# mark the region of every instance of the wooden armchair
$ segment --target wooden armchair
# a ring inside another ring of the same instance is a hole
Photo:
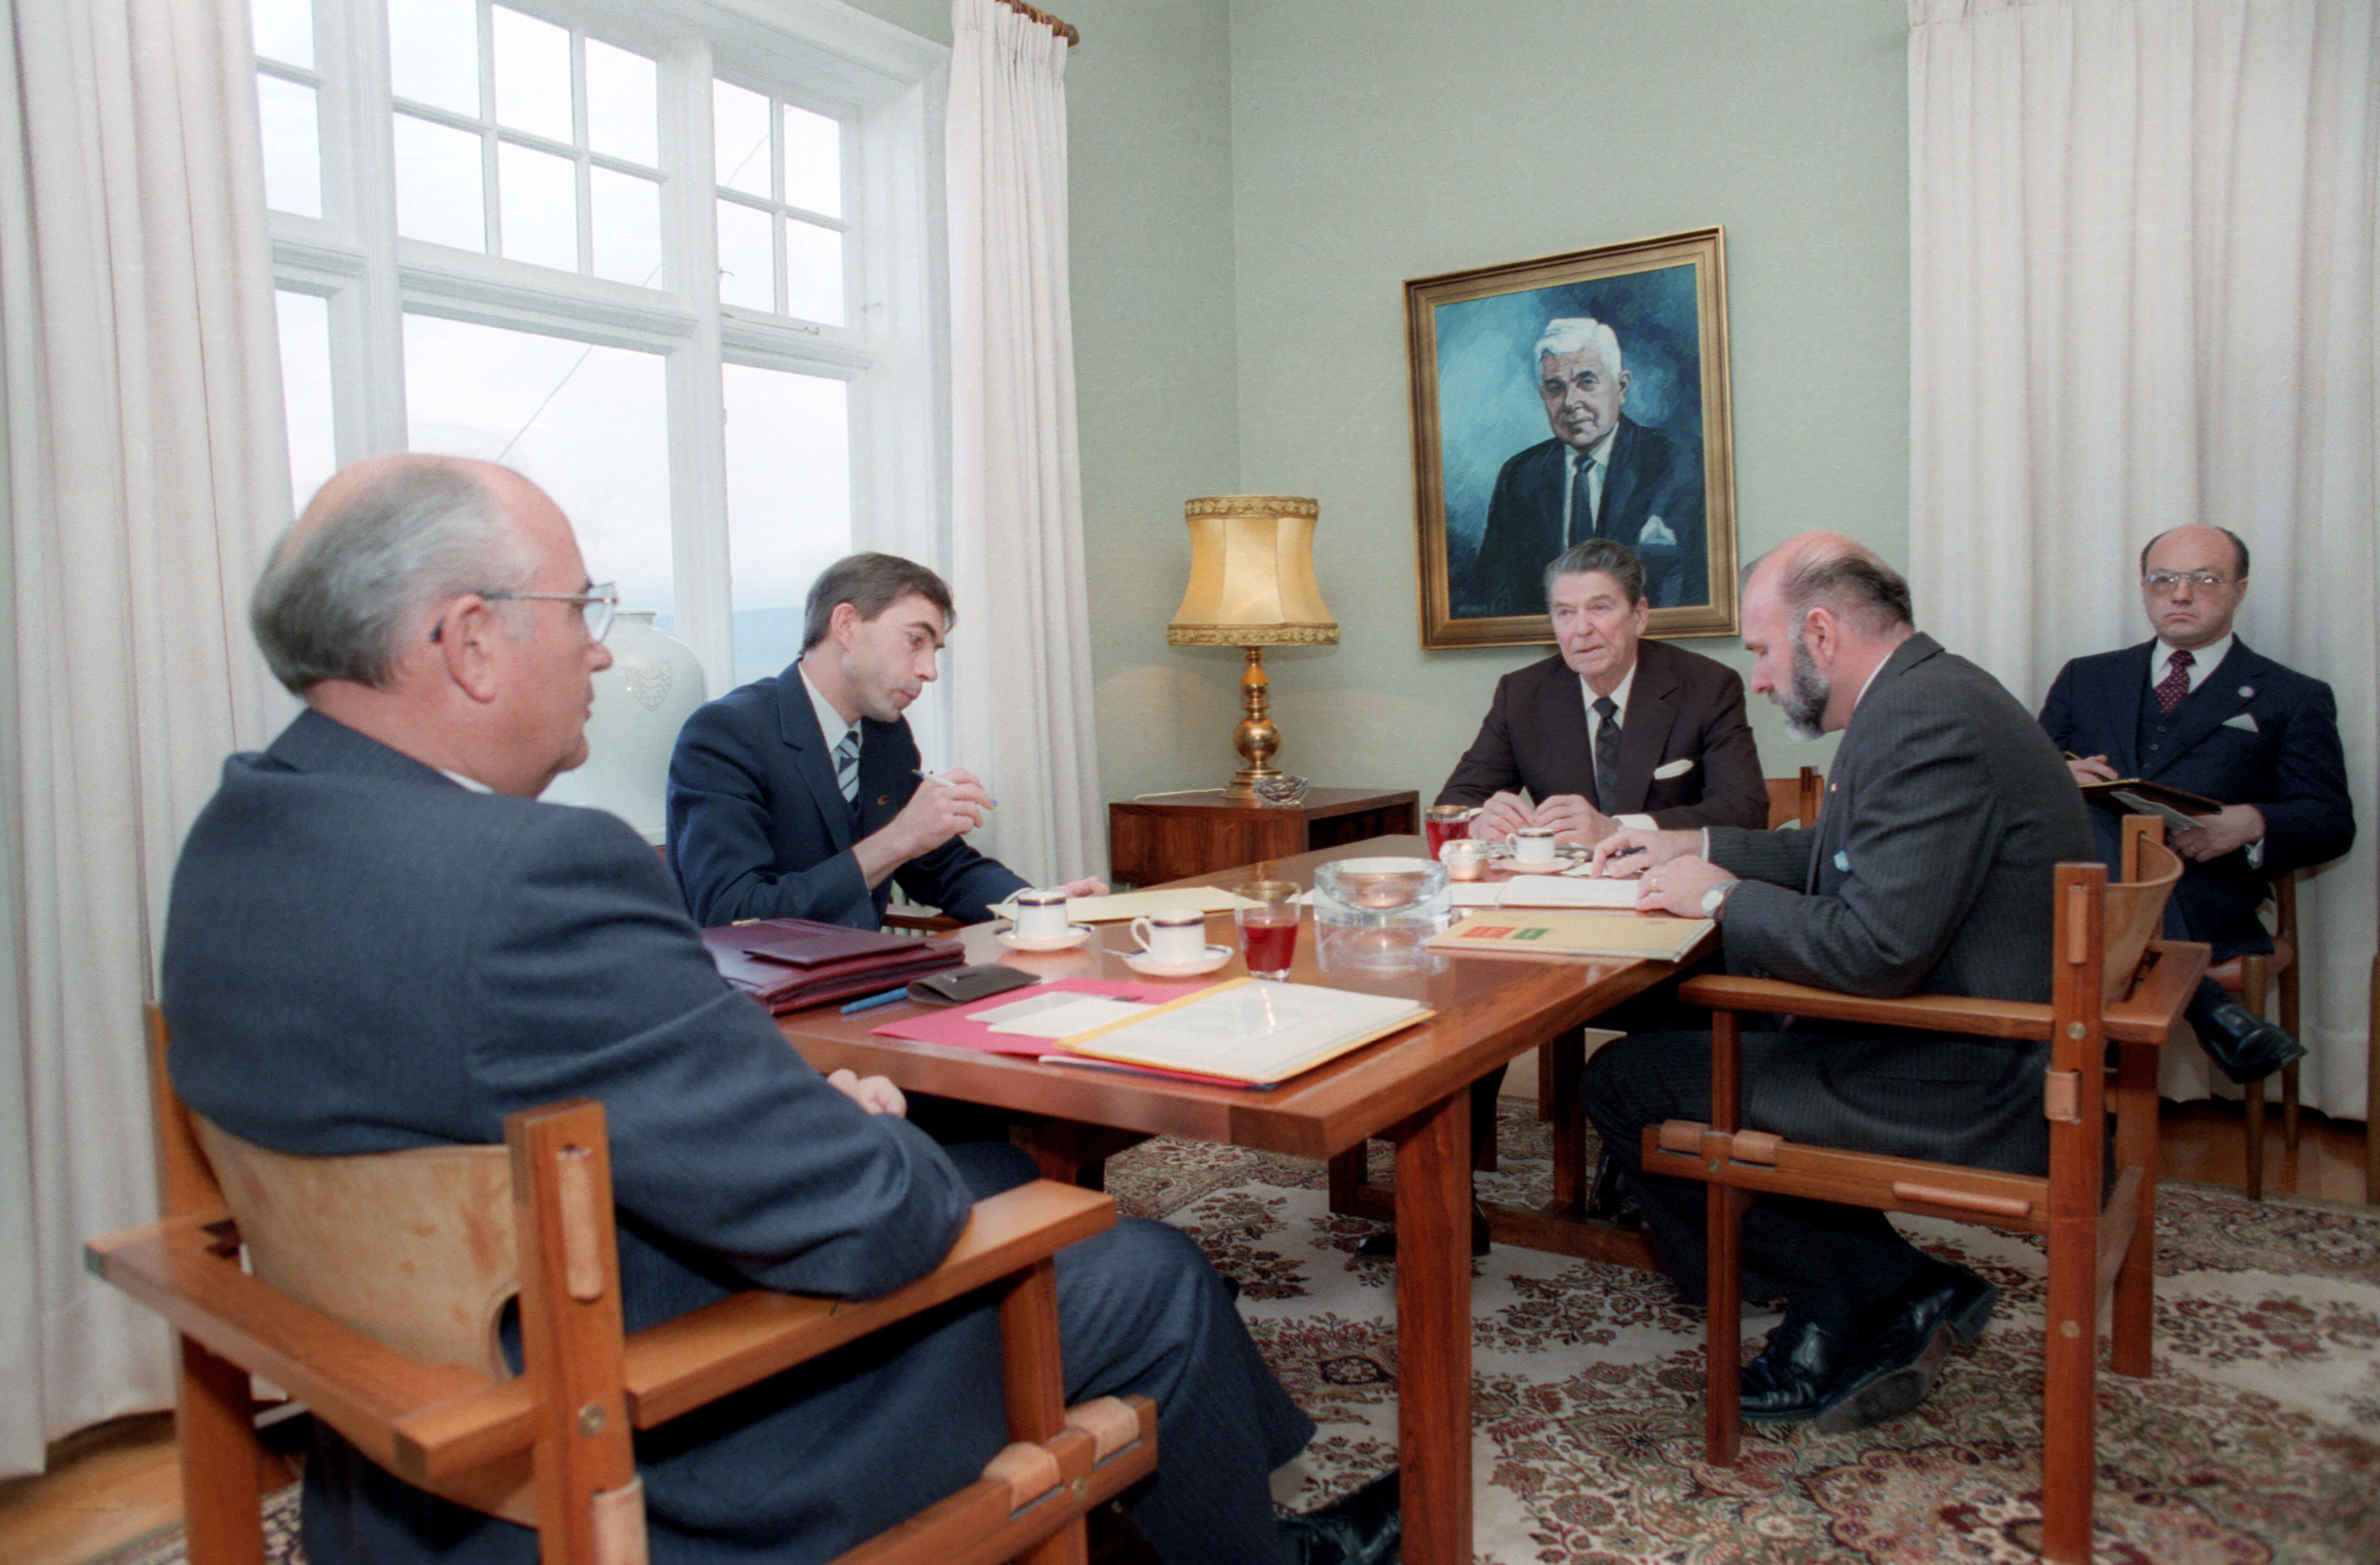
[[[377,1463],[408,1483],[466,1506],[536,1527],[544,1565],[638,1565],[645,1557],[644,1511],[631,1435],[963,1294],[988,1289],[999,1298],[1011,1440],[978,1481],[842,1557],[837,1565],[982,1565],[1018,1558],[1044,1565],[1085,1559],[1084,1515],[1155,1469],[1155,1405],[1141,1396],[1062,1407],[1053,1254],[1114,1221],[1111,1198],[1042,1181],[985,1199],[940,1268],[887,1297],[856,1302],[751,1291],[623,1338],[608,1151],[601,1105],[581,1099],[509,1116],[504,1146],[450,1146],[349,1158],[295,1158],[249,1145],[186,1110],[164,1076],[164,1023],[151,1019],[164,1219],[88,1244],[92,1271],[162,1314],[181,1336],[178,1427],[189,1565],[258,1565],[262,1557],[261,1463],[249,1375],[276,1382]],[[497,1343],[498,1318],[517,1293],[526,1370],[512,1377]]]
[[[1765,779],[1770,802],[1768,826],[1772,829],[1791,825],[1808,828],[1815,825],[1823,800],[1823,775],[1815,768],[1804,764],[1794,777]]]
[[[2180,862],[2145,820],[2127,822],[2126,880],[2110,886],[2102,864],[2059,865],[2054,896],[2053,1001],[2046,1005],[1932,995],[1877,1001],[1774,980],[1717,976],[1687,979],[1680,998],[1713,1008],[1712,1124],[1672,1122],[1645,1131],[1645,1170],[1708,1184],[1708,1459],[1733,1462],[1740,1441],[1741,1217],[1755,1194],[1774,1193],[1968,1221],[2045,1237],[2047,1250],[2043,1554],[2055,1561],[2088,1561],[2092,1529],[2094,1384],[2099,1305],[2114,1292],[2112,1369],[2142,1377],[2150,1367],[2157,1113],[2155,1055],[2205,968],[2206,947],[2155,940],[2166,898],[2181,873]],[[1807,1146],[1738,1126],[1742,1014],[1769,1013],[2051,1043],[2043,1109],[2051,1124],[2046,1178]],[[2102,1183],[2108,1098],[2113,1098],[2117,1177]],[[2106,1068],[2110,1043],[2118,1055],[2112,1091]]]

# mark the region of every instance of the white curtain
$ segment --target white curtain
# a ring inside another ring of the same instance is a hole
[[[2317,0],[1910,0],[1912,352],[1911,570],[1922,623],[2036,705],[2065,660],[2148,638],[2136,588],[2138,550],[2157,530],[2192,521],[2231,528],[2252,546],[2252,576],[2238,629],[2257,650],[2329,683],[2336,691],[2362,839],[2352,855],[2301,881],[2308,1102],[2339,1115],[2365,1114],[2366,977],[2375,937],[2375,703],[2380,695],[2380,560],[2375,560],[2375,309],[2380,307],[2380,42],[2372,5]],[[2169,1091],[2204,1090],[2197,1050],[2175,1050]]]
[[[999,802],[988,830],[973,840],[1039,885],[1105,871],[1105,837],[1096,739],[1082,525],[1068,271],[1067,135],[1062,77],[1067,45],[1051,29],[991,0],[953,0],[954,43],[947,131],[947,182],[953,304],[953,581],[960,649],[951,661],[953,761],[983,777]]]
[[[245,8],[237,0],[11,0],[0,76],[0,366],[6,377],[5,517],[13,586],[8,701],[0,703],[5,943],[0,949],[0,1353],[13,1394],[0,1401],[0,1475],[39,1470],[45,1441],[104,1416],[170,1402],[165,1332],[154,1318],[83,1272],[81,1240],[152,1217],[155,1207],[140,1007],[151,992],[168,879],[184,828],[211,793],[225,752],[260,742],[279,707],[245,629],[244,599],[258,561],[291,510]]]

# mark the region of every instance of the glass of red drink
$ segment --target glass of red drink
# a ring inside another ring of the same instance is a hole
[[[1269,979],[1286,979],[1293,963],[1300,914],[1299,889],[1293,881],[1257,880],[1238,884],[1232,889],[1241,900],[1235,911],[1245,964],[1251,976]]]
[[[1428,856],[1437,860],[1446,842],[1468,835],[1469,822],[1475,811],[1469,806],[1432,805],[1423,811],[1423,821]]]

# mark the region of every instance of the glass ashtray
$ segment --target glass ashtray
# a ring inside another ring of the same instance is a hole
[[[1314,903],[1318,922],[1366,927],[1437,924],[1450,909],[1449,875],[1444,864],[1421,857],[1377,856],[1329,861],[1316,867]]]

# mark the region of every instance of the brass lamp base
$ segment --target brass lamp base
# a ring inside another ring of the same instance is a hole
[[[1281,743],[1278,727],[1269,717],[1269,681],[1263,669],[1261,646],[1245,647],[1245,666],[1241,681],[1244,718],[1234,728],[1233,744],[1247,764],[1238,770],[1223,792],[1226,799],[1242,803],[1260,801],[1259,782],[1283,776],[1270,762]]]

